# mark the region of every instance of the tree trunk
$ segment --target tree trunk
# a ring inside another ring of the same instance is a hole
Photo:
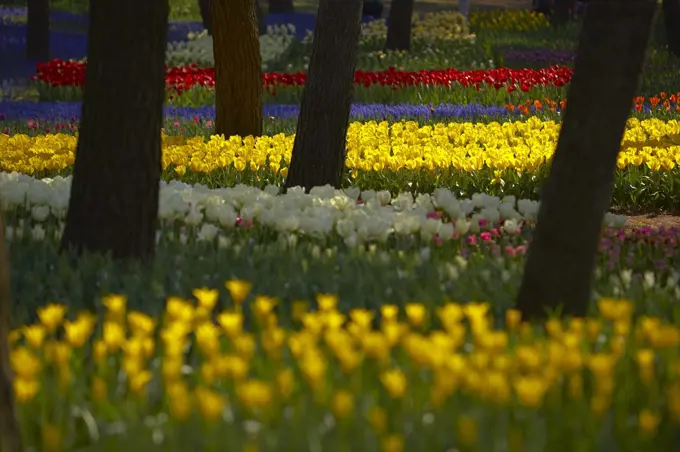
[[[13,375],[9,357],[10,348],[8,342],[8,337],[11,326],[11,312],[12,308],[10,284],[10,265],[4,238],[5,226],[0,218],[0,450],[8,452],[22,452],[21,430],[16,416],[14,398]]]
[[[62,250],[110,253],[117,259],[150,257],[154,254],[161,166],[161,129],[165,92],[165,73],[164,68],[169,9],[168,0],[141,1],[135,0],[100,0],[91,2],[85,87],[69,208],[62,243]]]
[[[373,17],[371,18],[377,19],[381,18],[384,6],[383,0],[363,0],[363,16]]]
[[[551,22],[553,26],[558,27],[565,26],[569,21],[573,10],[575,6],[575,0],[555,0],[555,6],[554,10],[551,15]]]
[[[680,0],[663,0],[662,7],[663,11],[666,39],[669,52],[677,57],[680,57]]]
[[[329,184],[337,188],[340,184],[346,155],[346,137],[349,120],[361,19],[362,0],[321,0],[319,4],[312,51],[308,72],[308,79],[302,95],[301,104],[291,162],[285,188],[301,186],[308,190],[314,187]]]
[[[211,11],[211,0],[198,0],[199,8],[204,29],[211,35],[213,34],[213,23]]]
[[[30,59],[35,59],[45,62],[50,59],[50,33],[49,35],[50,19],[49,0],[28,0],[27,7],[26,57]]]
[[[199,0],[199,6],[202,19],[203,26],[208,32],[211,36],[213,33],[213,24],[212,13],[211,9],[210,0]],[[256,10],[259,34],[262,35],[266,35],[266,23],[265,25],[262,9],[259,0],[254,0]]]
[[[262,134],[262,80],[261,59],[255,5],[252,0],[212,0],[212,8],[215,34],[213,40],[215,68],[216,113],[215,126],[215,134],[228,137],[237,135],[243,137],[251,135],[258,136]]]
[[[563,315],[581,316],[586,315],[591,295],[591,284],[603,218],[610,203],[616,162],[627,120],[631,111],[631,100],[636,94],[656,6],[656,0],[593,0],[588,6],[580,36],[573,77],[568,93],[568,102],[549,176],[542,191],[536,230],[529,248],[524,275],[516,304],[526,318],[539,318],[546,315],[546,310],[554,310],[561,306]]]
[[[267,34],[267,28],[262,8],[259,0],[254,0],[256,10],[256,14],[258,26],[259,35],[261,36]]]
[[[411,44],[412,16],[413,14],[414,0],[393,0],[388,17],[388,25],[385,50],[395,50],[406,51],[410,50]]]
[[[293,0],[269,0],[269,14],[282,14],[291,13],[295,12],[294,3],[293,5]]]

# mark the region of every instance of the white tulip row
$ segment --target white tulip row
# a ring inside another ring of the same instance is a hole
[[[539,205],[538,201],[518,200],[512,195],[502,198],[480,194],[473,195],[471,199],[458,199],[449,189],[439,188],[431,194],[414,195],[406,191],[393,198],[388,191],[360,191],[357,187],[338,191],[329,186],[313,188],[309,194],[297,187],[282,195],[278,186],[268,186],[263,189],[243,185],[227,188],[211,189],[203,185],[189,185],[175,180],[169,183],[161,182],[159,200],[159,218],[162,224],[180,222],[197,233],[199,239],[212,239],[223,230],[236,228],[248,224],[287,234],[291,233],[321,238],[336,234],[350,245],[371,242],[385,242],[391,235],[402,236],[418,235],[427,240],[436,236],[445,241],[457,235],[480,233],[480,222],[498,227],[505,233],[514,234],[519,230],[522,221],[535,221]],[[36,179],[19,173],[0,173],[0,201],[4,212],[29,211],[33,223],[39,224],[54,218],[62,222],[66,215],[70,194],[71,178]],[[623,227],[626,216],[607,214],[605,222],[608,227]],[[432,214],[438,210],[453,221],[439,219]]]
[[[188,42],[179,42],[169,43],[166,50],[166,65],[171,66],[182,66],[192,64],[197,64],[202,67],[214,67],[213,39],[204,31],[197,34],[190,34]],[[288,49],[295,39],[295,28],[292,24],[267,28],[267,34],[260,36],[260,51],[262,63],[262,69],[266,71],[270,63],[280,58]]]

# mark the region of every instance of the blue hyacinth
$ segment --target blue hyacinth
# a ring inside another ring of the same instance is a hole
[[[420,105],[400,104],[394,105],[357,103],[352,105],[350,117],[354,120],[388,120],[411,119],[438,120],[456,119],[471,120],[484,117],[496,117],[501,118],[519,115],[510,112],[504,107],[475,104],[454,105],[450,104],[432,105]],[[80,119],[81,107],[81,102],[0,102],[0,118],[11,120],[65,121],[76,120]],[[215,106],[187,107],[165,106],[164,113],[166,118],[182,121],[192,121],[196,118],[202,121],[215,119]],[[298,115],[300,108],[296,105],[269,104],[264,106],[263,113],[265,118],[282,119],[295,119]]]

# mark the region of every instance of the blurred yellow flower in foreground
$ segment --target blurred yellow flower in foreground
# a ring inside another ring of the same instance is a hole
[[[680,425],[680,350],[677,346],[678,327],[663,319],[634,316],[631,302],[604,298],[598,305],[600,312],[585,319],[549,320],[540,326],[523,322],[515,310],[495,316],[487,303],[427,305],[423,303],[384,305],[379,313],[366,309],[340,310],[341,303],[335,294],[320,294],[315,305],[294,309],[289,301],[255,293],[249,310],[239,309],[252,290],[247,282],[232,283],[236,305],[209,315],[218,299],[215,289],[196,289],[193,300],[171,297],[158,320],[140,312],[124,310],[116,298],[108,298],[109,311],[100,319],[80,312],[74,320],[66,319],[66,310],[53,304],[42,310],[41,323],[18,328],[19,335],[11,343],[10,363],[15,376],[14,389],[19,412],[27,416],[62,400],[109,415],[120,410],[140,410],[139,418],[170,417],[173,426],[190,426],[194,420],[219,426],[234,419],[248,419],[253,429],[277,428],[307,413],[326,424],[331,418],[343,432],[362,427],[382,450],[399,451],[411,446],[401,428],[416,417],[425,424],[447,421],[445,429],[455,429],[457,446],[473,449],[485,434],[483,418],[488,410],[510,416],[514,423],[502,434],[508,440],[508,450],[522,450],[526,423],[545,412],[555,415],[565,410],[578,410],[579,416],[571,421],[593,426],[610,414],[638,421],[626,433],[649,441]],[[42,434],[49,444],[67,451],[73,426],[55,422],[44,425],[60,427]],[[648,399],[631,409],[629,394],[641,394]],[[257,435],[247,437],[250,444],[259,444]],[[505,319],[506,329],[494,328]],[[287,314],[297,310],[298,320]]]

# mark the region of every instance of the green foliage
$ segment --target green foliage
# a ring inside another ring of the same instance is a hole
[[[101,313],[101,295],[119,292],[128,296],[130,308],[157,315],[164,309],[164,300],[171,295],[190,297],[192,289],[205,286],[219,289],[227,298],[223,283],[228,279],[239,278],[253,282],[255,292],[279,297],[284,305],[296,299],[312,300],[316,293],[334,293],[340,295],[340,308],[345,311],[351,308],[377,309],[384,299],[399,305],[416,300],[432,308],[446,301],[491,301],[499,319],[511,305],[521,277],[523,258],[506,256],[502,250],[507,246],[520,246],[531,233],[527,229],[522,236],[503,238],[473,246],[464,238],[437,246],[418,237],[393,238],[385,245],[350,248],[336,237],[320,239],[279,235],[273,231],[255,228],[227,233],[228,245],[197,241],[191,228],[186,229],[190,240],[184,244],[178,240],[179,228],[164,228],[154,261],[146,264],[121,264],[100,256],[85,256],[76,261],[59,254],[54,229],[48,228],[47,236],[41,241],[30,239],[29,229],[21,240],[15,238],[9,247],[12,266],[12,289],[15,301],[14,322],[18,324],[34,319],[35,310],[47,302],[64,302],[75,312],[84,308]],[[674,299],[678,296],[677,281],[671,278],[680,261],[677,247],[641,246],[642,241],[623,241],[616,245],[621,257],[613,257],[606,249],[600,254],[594,288],[596,295],[625,297],[635,301],[640,313],[679,319],[680,311]],[[645,271],[656,266],[655,278],[657,282],[650,287],[642,276]],[[628,283],[622,282],[621,273],[624,269],[637,275]],[[451,258],[462,253],[467,256],[467,262]],[[17,226],[17,220],[9,217],[9,224]]]

